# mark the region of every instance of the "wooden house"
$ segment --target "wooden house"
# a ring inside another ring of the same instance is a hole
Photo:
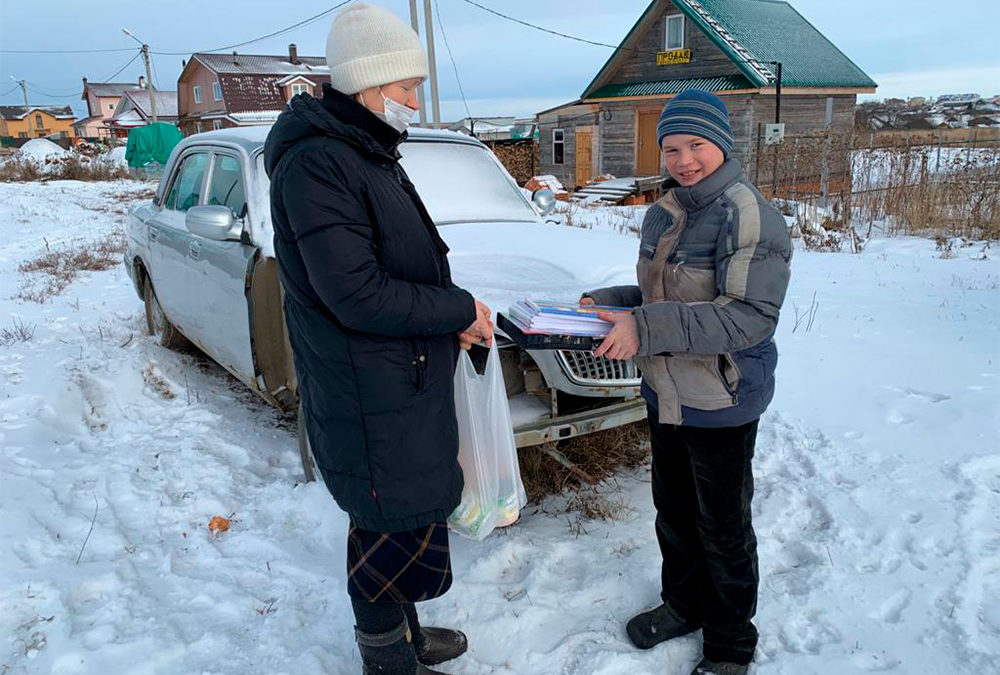
[[[661,154],[656,142],[656,125],[663,106],[676,94],[690,87],[713,91],[727,103],[736,140],[733,154],[748,164],[766,141],[765,125],[775,123],[777,103],[786,138],[822,133],[826,129],[847,134],[853,125],[857,94],[874,93],[877,84],[788,3],[774,0],[653,0],[609,59],[575,102],[538,113],[540,132],[540,173],[555,175],[566,187],[583,185],[596,175],[637,176],[662,175]],[[779,62],[781,76],[779,101]]]

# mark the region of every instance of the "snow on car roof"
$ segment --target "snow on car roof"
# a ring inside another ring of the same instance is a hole
[[[271,128],[269,125],[254,126],[231,128],[200,133],[188,137],[182,141],[184,145],[222,140],[242,146],[248,153],[252,153],[263,145]],[[412,141],[440,141],[457,142],[475,145],[481,145],[480,141],[460,133],[446,130],[411,127],[408,131],[408,138]]]

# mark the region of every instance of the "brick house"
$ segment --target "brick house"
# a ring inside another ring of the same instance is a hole
[[[747,163],[764,139],[765,125],[775,121],[778,62],[782,63],[780,114],[787,138],[825,131],[850,133],[858,94],[875,92],[876,83],[786,2],[771,0],[653,0],[614,53],[575,102],[538,113],[540,132],[540,173],[553,174],[568,187],[582,185],[598,174],[609,173],[620,177],[663,175],[655,129],[661,109],[669,99],[687,87],[712,91],[723,98],[729,110],[736,139],[734,155]]]
[[[299,57],[295,44],[290,44],[287,56],[196,53],[184,64],[177,86],[178,126],[185,135],[221,128],[269,124],[273,122],[291,97],[304,91],[320,98],[322,94],[322,84],[330,82],[325,57]]]
[[[84,76],[83,81],[83,90],[81,98],[87,102],[88,113],[87,117],[77,121],[73,125],[76,136],[87,138],[107,137],[110,131],[108,124],[116,109],[124,92],[129,91],[139,90],[143,87],[143,83],[108,83],[90,82]]]
[[[0,106],[0,137],[26,139],[50,136],[57,136],[63,138],[74,136],[73,124],[75,120],[75,114],[70,106],[41,106]]]

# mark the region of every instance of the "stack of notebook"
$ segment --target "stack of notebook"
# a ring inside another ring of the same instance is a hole
[[[606,337],[613,324],[598,317],[598,313],[631,313],[627,308],[542,301],[535,301],[524,299],[513,304],[507,313],[508,318],[525,334],[567,335],[571,336]]]

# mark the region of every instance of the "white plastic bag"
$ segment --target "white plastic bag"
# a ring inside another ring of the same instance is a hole
[[[490,350],[483,376],[477,373],[467,352],[460,354],[455,376],[455,393],[459,438],[459,462],[462,467],[465,481],[461,503],[447,521],[453,531],[476,540],[482,540],[495,528],[512,524],[518,518],[520,510],[527,502],[520,473],[508,401],[496,344]]]

